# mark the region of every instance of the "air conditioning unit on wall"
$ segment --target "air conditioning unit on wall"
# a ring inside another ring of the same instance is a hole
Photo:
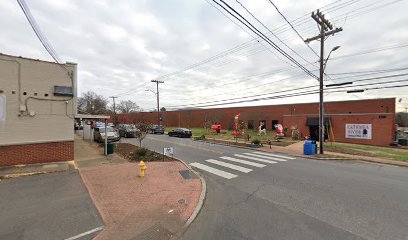
[[[73,97],[74,95],[73,96],[73,91],[72,87],[66,86],[54,86],[54,96],[69,96]]]

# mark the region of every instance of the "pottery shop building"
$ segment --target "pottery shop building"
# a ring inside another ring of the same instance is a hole
[[[185,127],[188,128],[203,127],[203,123],[206,121],[221,123],[223,129],[232,129],[233,123],[233,118],[236,114],[240,113],[240,120],[248,124],[248,128],[256,130],[261,122],[265,123],[267,130],[274,130],[274,125],[278,123],[282,124],[287,130],[284,134],[289,138],[292,134],[292,129],[297,129],[301,137],[308,136],[312,139],[318,140],[319,114],[319,103],[303,103],[301,104],[293,104],[226,108],[185,110],[161,112],[161,124],[165,126]],[[385,99],[376,99],[345,101],[327,102],[324,104],[325,114],[325,119],[326,139],[337,142],[354,143],[381,146],[389,146],[394,139],[395,129],[395,98],[387,98]],[[157,125],[157,112],[141,112],[143,113],[125,114],[120,114],[112,117],[112,119],[118,122],[127,122],[148,121]]]

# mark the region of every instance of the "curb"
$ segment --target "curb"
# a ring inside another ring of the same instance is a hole
[[[171,239],[174,239],[179,237],[182,236],[191,224],[196,218],[200,212],[204,204],[205,199],[207,190],[206,183],[204,179],[199,173],[194,170],[186,163],[182,160],[173,156],[172,158],[173,158],[185,165],[186,167],[200,178],[201,184],[201,190],[200,197],[198,201],[197,205],[192,214],[183,226],[181,230],[175,233]]]
[[[35,167],[39,168],[32,171],[23,172],[19,172],[4,174],[0,174],[0,179],[9,179],[19,177],[36,175],[43,174],[59,172],[63,172],[73,170],[75,170],[75,164],[73,160],[69,161],[55,162],[42,163],[39,163],[23,165],[16,165],[12,166],[4,167],[3,168],[23,169],[27,167]],[[64,165],[66,164],[67,165],[67,169],[59,169],[59,166]],[[51,166],[55,167],[48,170],[46,170],[47,166]],[[58,165],[58,166],[54,166],[54,165]]]

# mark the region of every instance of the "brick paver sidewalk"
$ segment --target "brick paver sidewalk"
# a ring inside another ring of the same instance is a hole
[[[137,163],[129,163],[109,165],[90,168],[80,170],[80,173],[89,192],[106,225],[105,229],[98,235],[96,239],[166,239],[181,229],[183,225],[193,212],[198,202],[201,191],[201,183],[199,178],[191,179],[184,179],[178,171],[187,169],[183,163],[176,161],[172,162],[151,162],[147,163],[147,172],[144,178],[138,177],[138,167]]]

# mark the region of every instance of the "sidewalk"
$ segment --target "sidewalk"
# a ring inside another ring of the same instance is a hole
[[[178,161],[168,162],[147,162],[147,171],[144,178],[138,177],[139,171],[138,163],[131,163],[116,154],[104,156],[101,148],[84,141],[78,136],[75,140],[75,163],[94,203],[106,225],[102,232],[94,239],[168,239],[183,229],[184,225],[196,209],[202,192],[201,180],[193,172],[189,172],[191,179],[184,179],[179,172],[189,170],[184,164]]]

